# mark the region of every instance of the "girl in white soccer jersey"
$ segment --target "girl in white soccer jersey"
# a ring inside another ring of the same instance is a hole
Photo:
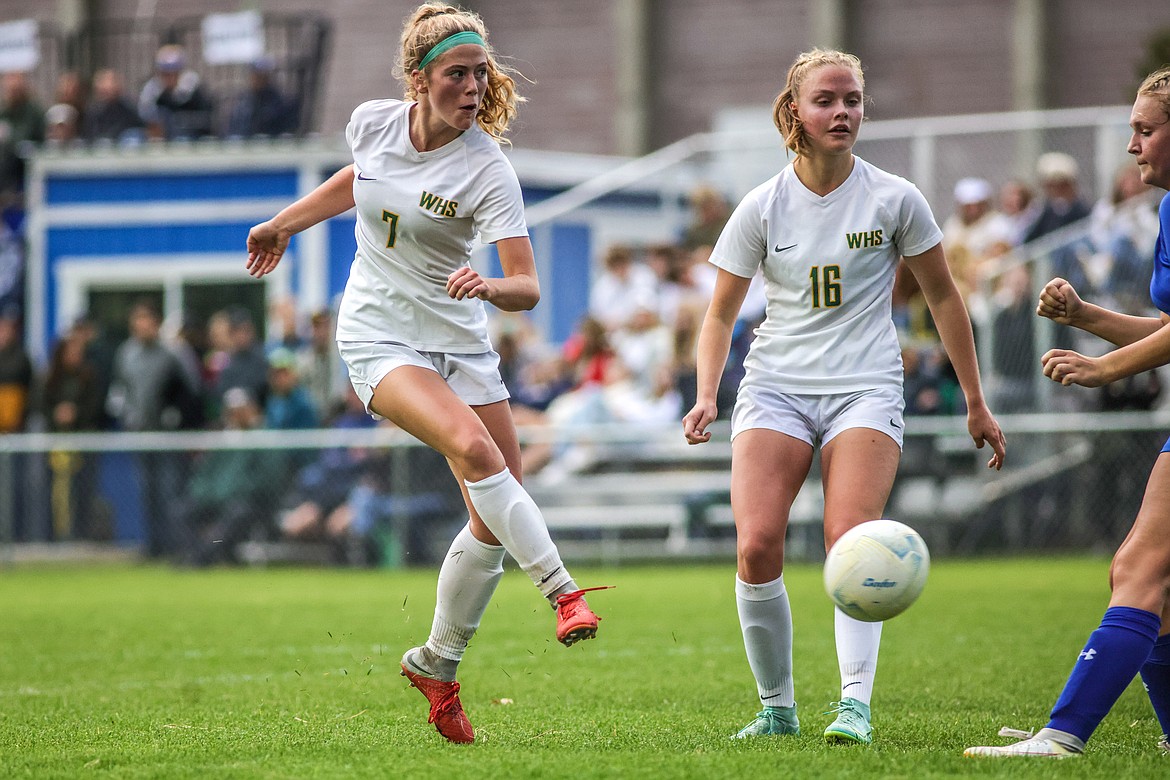
[[[792,619],[782,574],[785,532],[791,505],[810,469],[815,447],[821,448],[826,548],[851,526],[882,517],[900,457],[903,425],[902,370],[898,340],[891,316],[891,291],[900,257],[919,281],[966,398],[969,432],[978,447],[988,442],[994,451],[988,466],[1001,468],[1005,441],[983,398],[969,318],[945,262],[939,229],[923,196],[910,182],[880,170],[851,154],[863,116],[863,73],[858,58],[842,52],[815,50],[798,56],[774,105],[774,119],[795,161],[743,199],[718,240],[710,260],[719,269],[714,293],[699,338],[697,403],[684,419],[684,435],[692,445],[708,441],[716,412],[716,394],[736,318],[754,273],[762,266],[767,294],[766,317],[751,346],[732,418],[732,504],[737,530],[736,598],[747,655],[763,708],[736,737],[799,734],[792,674]],[[837,653],[842,681],[836,720],[823,732],[830,742],[871,743],[870,702],[882,625],[855,620],[835,611]]]
[[[475,736],[458,697],[457,667],[499,581],[505,551],[512,555],[557,612],[556,638],[566,645],[595,636],[599,622],[564,566],[536,505],[520,484],[520,449],[496,354],[488,341],[484,300],[505,311],[531,310],[540,295],[517,176],[498,146],[519,102],[512,77],[496,62],[480,17],[454,7],[425,3],[405,22],[400,65],[408,100],[373,100],[357,107],[345,132],[355,160],[312,192],[249,232],[247,268],[257,278],[275,269],[293,234],[356,206],[358,247],[338,315],[337,340],[355,388],[371,412],[383,416],[446,456],[463,489],[471,521],[455,538],[439,574],[436,611],[428,640],[402,657],[402,672],[430,702],[430,721],[451,742],[471,742]],[[469,257],[475,235],[496,246],[505,278],[484,278],[469,266]]]

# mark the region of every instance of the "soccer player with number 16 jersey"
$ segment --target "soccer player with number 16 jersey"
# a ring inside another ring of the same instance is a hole
[[[826,549],[855,524],[882,518],[900,458],[903,428],[902,369],[899,342],[891,314],[894,277],[902,257],[921,287],[966,399],[968,431],[978,447],[991,444],[990,468],[1002,467],[1005,440],[983,397],[969,317],[944,258],[939,229],[923,196],[912,183],[872,166],[852,153],[864,112],[864,77],[859,59],[845,52],[814,50],[800,55],[789,71],[786,86],[774,103],[773,119],[796,160],[743,198],[717,242],[710,260],[718,269],[715,291],[699,337],[697,403],[682,421],[687,442],[698,445],[711,437],[706,429],[716,417],[716,388],[727,357],[733,327],[753,275],[762,268],[767,299],[766,316],[748,353],[732,419],[732,505],[737,531],[736,600],[748,659],[763,709],[735,737],[799,734],[792,666],[792,620],[783,577],[784,541],[790,508],[808,474],[816,446],[821,452]],[[841,688],[835,719],[823,733],[829,742],[870,744],[872,737],[870,705],[882,624],[861,622],[835,610],[835,629]]]

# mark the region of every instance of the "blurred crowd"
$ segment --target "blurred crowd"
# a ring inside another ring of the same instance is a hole
[[[990,354],[980,356],[990,370],[986,376],[990,405],[998,414],[1038,410],[1040,377],[1035,328],[1040,327],[1034,313],[1040,288],[1054,275],[1068,279],[1083,298],[1131,313],[1150,311],[1149,285],[1158,226],[1157,201],[1131,161],[1118,170],[1108,195],[1093,202],[1083,194],[1077,160],[1065,153],[1051,152],[1040,155],[1036,167],[1037,188],[1022,180],[1008,180],[997,187],[982,177],[962,178],[953,189],[954,211],[942,220],[943,242],[955,281],[965,297],[980,346],[990,345]],[[907,414],[962,414],[962,398],[924,304],[911,276],[901,272],[896,288],[895,316],[903,335]],[[1151,372],[1095,392],[1061,394],[1061,401],[1083,410],[1151,409],[1160,397],[1161,384],[1157,373]],[[1072,329],[1056,327],[1056,337],[1040,334],[1047,347],[1066,346],[1100,354],[1103,345],[1074,342],[1079,338]],[[1043,246],[1045,263],[1024,264],[1019,248]],[[1077,223],[1078,229],[1062,231]]]
[[[27,73],[11,72],[0,75],[0,198],[7,207],[21,200],[24,183],[24,157],[30,145],[133,145],[152,140],[192,140],[211,136],[227,138],[275,137],[299,133],[300,96],[286,93],[277,82],[275,62],[269,55],[256,58],[248,67],[248,85],[236,95],[216,95],[211,92],[181,46],[168,44],[156,51],[152,75],[145,83],[127,85],[124,74],[106,67],[90,75],[72,71],[62,72],[51,96],[35,95]]]
[[[301,312],[291,300],[262,313],[230,306],[202,321],[165,322],[149,300],[132,306],[127,340],[114,345],[93,317],[81,317],[57,340],[47,366],[35,366],[24,350],[18,306],[4,305],[0,288],[0,433],[39,430],[51,432],[359,428],[390,424],[369,417],[352,391],[335,346],[332,311]],[[611,423],[675,423],[694,402],[696,337],[713,289],[716,271],[707,261],[732,207],[726,194],[703,185],[689,194],[690,221],[672,242],[612,245],[603,250],[590,291],[587,314],[564,344],[549,343],[526,315],[492,312],[493,340],[519,425],[551,431],[524,446],[525,475],[550,485],[594,464],[608,452],[564,431]],[[442,463],[395,463],[388,452],[346,447],[320,450],[217,450],[195,455],[155,451],[133,459],[140,478],[147,554],[197,565],[231,559],[237,541],[259,538],[330,543],[345,560],[368,562],[386,556],[386,529],[396,526],[395,545],[425,557],[425,530],[435,518],[464,513],[458,487]],[[1090,203],[1080,192],[1078,163],[1067,155],[1050,152],[1037,161],[1036,188],[1024,181],[992,182],[971,176],[955,184],[953,213],[941,216],[946,254],[980,337],[990,333],[991,355],[983,355],[991,406],[998,414],[1037,410],[1039,379],[1033,332],[1040,271],[1020,262],[1020,246],[1042,239],[1048,243],[1049,272],[1070,279],[1083,297],[1137,312],[1148,310],[1150,265],[1158,226],[1156,203],[1131,164],[1119,172],[1108,197]],[[903,343],[906,411],[910,415],[962,414],[962,395],[912,276],[901,269],[896,283],[894,315]],[[110,538],[110,520],[95,508],[97,475],[91,456],[57,451],[41,467],[53,489],[48,531],[24,528],[25,538]],[[720,417],[729,418],[746,353],[765,310],[761,276],[751,286],[735,332],[719,395]],[[1150,373],[1079,399],[1100,409],[1149,409],[1162,396],[1158,374]],[[1078,222],[1091,228],[1062,235],[1060,229]],[[406,468],[429,479],[403,478]],[[413,462],[431,452],[417,449]]]
[[[234,306],[213,313],[206,322],[165,322],[154,301],[140,300],[129,309],[127,339],[114,345],[94,318],[82,316],[57,340],[44,371],[33,365],[21,342],[17,312],[0,309],[0,432],[41,431],[65,434],[104,431],[133,432],[358,429],[391,424],[370,417],[353,391],[335,345],[333,314],[325,308],[302,317],[291,300],[280,302],[268,311],[269,339],[261,339],[257,312]],[[361,447],[217,449],[195,454],[162,449],[127,455],[139,487],[145,555],[195,566],[234,559],[238,544],[252,539],[331,542],[339,559],[365,564],[382,558],[390,529],[394,543],[424,556],[426,521],[463,510],[459,489],[442,461],[426,463],[430,450],[412,452],[408,467],[415,476],[399,480],[391,452]],[[113,537],[112,517],[98,495],[99,459],[86,452],[54,451],[43,465],[26,458],[23,468],[43,471],[50,498],[47,521],[39,522],[35,506],[17,506],[17,539],[106,539]]]

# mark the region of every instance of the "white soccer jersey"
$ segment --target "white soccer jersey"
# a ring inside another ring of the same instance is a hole
[[[848,180],[823,198],[802,185],[791,164],[773,178],[751,191],[735,210],[717,242],[709,261],[737,276],[750,277],[762,266],[767,300],[766,315],[746,358],[744,384],[759,384],[796,394],[837,394],[887,386],[901,388],[903,375],[898,338],[891,316],[891,293],[899,257],[918,255],[939,243],[942,235],[923,196],[913,184],[856,158]]]
[[[357,250],[339,309],[337,335],[339,341],[398,341],[421,351],[471,354],[491,350],[484,304],[480,299],[453,300],[446,292],[446,280],[451,273],[468,262],[476,233],[484,243],[527,235],[521,191],[515,172],[496,142],[476,125],[445,146],[429,152],[417,152],[409,139],[409,113],[412,103],[389,99],[366,102],[356,108],[345,131],[355,164],[354,196],[357,210],[356,234]]]

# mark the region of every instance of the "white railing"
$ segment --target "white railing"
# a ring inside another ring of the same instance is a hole
[[[1170,411],[1010,415],[999,418],[1010,442],[1005,470],[996,473],[983,467],[991,451],[974,449],[963,417],[908,417],[905,454],[888,512],[921,528],[940,553],[964,554],[987,547],[1085,547],[1125,530],[1136,511],[1142,485],[1162,440],[1159,431],[1170,431]],[[713,426],[714,441],[693,447],[684,442],[680,425],[609,425],[572,428],[521,428],[519,437],[526,444],[586,445],[601,453],[600,469],[571,472],[552,482],[537,474],[529,483],[557,538],[565,537],[571,554],[615,562],[634,555],[730,555],[730,448],[726,421]],[[15,505],[46,507],[52,500],[50,481],[43,476],[54,453],[191,454],[216,450],[312,451],[333,448],[384,450],[392,475],[390,492],[405,495],[420,484],[444,475],[421,473],[413,465],[423,445],[398,429],[153,433],[19,434],[0,437],[0,543],[13,541]],[[793,554],[817,555],[822,502],[816,468],[793,510]],[[120,493],[140,491],[139,458],[119,461],[126,467],[116,472]],[[294,490],[291,474],[287,483],[270,486],[273,506]],[[1118,495],[1097,495],[1116,488]]]

